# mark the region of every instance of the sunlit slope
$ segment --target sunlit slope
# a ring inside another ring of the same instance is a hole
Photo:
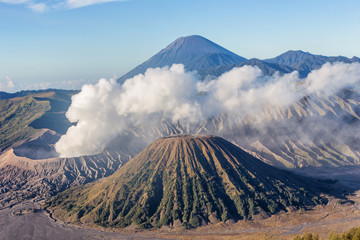
[[[71,101],[71,96],[77,91],[57,90],[50,90],[48,91],[18,92],[20,93],[9,94],[11,98],[0,100],[0,152],[17,142],[31,137],[38,131],[37,129],[47,128],[60,133],[65,133],[67,129],[71,124],[66,118],[65,113],[70,105]]]
[[[6,100],[0,100],[0,152],[13,144],[18,141],[28,138],[34,134],[37,130],[29,126],[29,124],[43,115],[47,111],[50,109],[50,104],[46,101],[39,101],[35,100],[31,95],[27,97],[23,97]]]
[[[170,225],[176,226],[195,227],[203,224],[234,219],[250,219],[255,215],[266,216],[277,212],[303,208],[327,201],[318,195],[316,187],[317,183],[310,180],[270,166],[253,157],[229,142],[219,137],[209,136],[174,136],[160,139],[154,142],[111,176],[101,182],[68,190],[60,194],[49,202],[49,207],[55,210],[55,215],[67,221],[93,223],[105,226],[125,227],[133,223],[143,227]]]

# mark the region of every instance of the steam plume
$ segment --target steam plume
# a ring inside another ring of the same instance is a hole
[[[272,76],[264,76],[259,68],[250,66],[235,68],[215,79],[202,83],[195,72],[186,72],[182,64],[175,64],[170,67],[150,69],[143,73],[125,81],[122,86],[114,80],[101,79],[96,85],[85,85],[79,94],[73,96],[71,105],[66,115],[71,122],[77,122],[76,126],[70,127],[65,135],[54,145],[62,157],[86,155],[100,152],[118,134],[132,127],[143,127],[151,123],[167,119],[174,121],[188,121],[192,123],[196,123],[222,113],[235,114],[244,117],[262,110],[263,105],[283,107],[293,103],[308,95],[317,95],[328,96],[345,87],[354,86],[360,81],[360,63],[349,64],[341,63],[326,63],[320,69],[312,71],[306,79],[301,79],[296,71],[283,75],[277,73]]]

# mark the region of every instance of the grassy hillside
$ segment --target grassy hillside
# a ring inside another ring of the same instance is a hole
[[[16,142],[27,138],[33,135],[37,130],[33,128],[28,126],[32,122],[36,119],[42,116],[46,111],[50,109],[50,104],[46,101],[36,101],[33,97],[29,96],[28,97],[16,98],[11,99],[7,100],[0,100],[0,151],[2,151]]]
[[[292,209],[305,209],[309,206],[327,202],[324,198],[320,197],[316,186],[320,183],[272,167],[251,156],[234,145],[219,137],[210,137],[176,136],[159,139],[136,156],[110,177],[94,185],[80,187],[63,192],[49,202],[48,207],[55,210],[55,215],[67,221],[75,222],[94,223],[104,226],[125,227],[134,223],[140,227],[147,227],[168,225],[190,227],[195,227],[208,223],[230,220],[249,219],[258,214],[265,216],[282,211],[288,211]]]
[[[0,152],[18,141],[26,139],[30,137],[38,131],[35,129],[47,128],[62,133],[71,125],[64,115],[71,102],[71,95],[75,93],[74,91],[69,91],[57,90],[55,91],[51,91],[38,93],[36,92],[23,97],[16,97],[0,100]]]

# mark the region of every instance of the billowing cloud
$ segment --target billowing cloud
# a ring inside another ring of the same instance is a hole
[[[290,104],[304,95],[304,89],[300,86],[296,84],[299,80],[298,72],[294,72],[280,76],[279,74],[274,74],[272,77],[264,76],[259,68],[250,66],[245,66],[240,68],[236,68],[222,75],[218,78],[207,83],[200,84],[200,90],[207,92],[208,97],[205,103],[204,111],[207,111],[207,116],[213,116],[222,113],[231,113],[236,112],[247,115],[250,112],[260,111],[264,105],[285,106]]]
[[[359,81],[360,71],[359,63],[355,63],[351,64],[340,63],[334,64],[326,63],[318,70],[313,71],[308,75],[306,83],[307,87],[307,91],[310,93],[323,94],[327,95],[336,91],[344,87],[350,86],[354,86]]]
[[[69,128],[67,132],[56,145],[57,151],[63,156],[75,156],[98,153],[112,139],[120,132],[132,126],[143,126],[151,120],[153,121],[165,117],[174,120],[187,119],[191,121],[195,121],[202,119],[200,105],[195,101],[193,101],[197,94],[197,86],[198,80],[195,74],[185,72],[183,65],[178,65],[174,64],[171,68],[165,67],[164,68],[148,69],[144,75],[140,74],[120,85],[114,80],[101,79],[97,84],[93,85],[89,84],[84,86],[79,94],[73,96],[71,105],[66,115],[71,122],[77,122],[77,125]]]
[[[6,75],[3,80],[0,76],[0,91],[5,91],[9,92],[14,90],[15,86],[14,82],[13,81],[8,75]]]
[[[42,3],[30,3],[28,7],[34,11],[36,12],[40,12],[38,13],[44,12],[48,10],[48,6],[46,4]]]
[[[11,89],[15,87],[15,85],[11,78],[8,76],[6,76],[7,84],[6,83],[7,88]]]
[[[307,78],[301,80],[297,71],[283,75],[264,76],[259,68],[250,66],[235,68],[215,79],[207,82],[202,82],[194,72],[185,72],[183,65],[175,64],[171,67],[149,69],[144,73],[127,80],[121,85],[115,81],[102,79],[95,85],[85,85],[79,94],[73,96],[71,105],[66,115],[70,121],[78,124],[69,128],[67,132],[56,145],[56,150],[63,156],[77,156],[98,153],[116,136],[123,131],[133,127],[147,128],[153,122],[158,122],[164,119],[186,121],[195,123],[223,113],[235,114],[243,118],[260,110],[265,106],[287,106],[308,95],[330,95],[347,86],[356,86],[360,81],[360,63],[349,64],[341,63],[327,64],[309,74]]]

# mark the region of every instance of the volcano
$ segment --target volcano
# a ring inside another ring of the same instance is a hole
[[[159,67],[170,66],[173,64],[184,64],[186,70],[191,71],[195,70],[198,71],[213,67],[239,63],[246,60],[246,59],[199,35],[191,35],[193,36],[180,37],[145,62],[144,62],[117,80],[121,83],[127,79],[143,73],[149,68],[154,68]]]
[[[67,190],[48,202],[48,207],[54,210],[54,215],[68,222],[94,223],[104,226],[125,227],[134,223],[141,227],[148,227],[168,225],[174,226],[195,227],[205,224],[231,220],[249,219],[258,214],[267,216],[278,212],[304,208],[325,202],[327,200],[319,196],[312,180],[272,167],[251,156],[236,146],[220,137],[180,135],[158,139],[141,152],[110,177],[98,183]]]

